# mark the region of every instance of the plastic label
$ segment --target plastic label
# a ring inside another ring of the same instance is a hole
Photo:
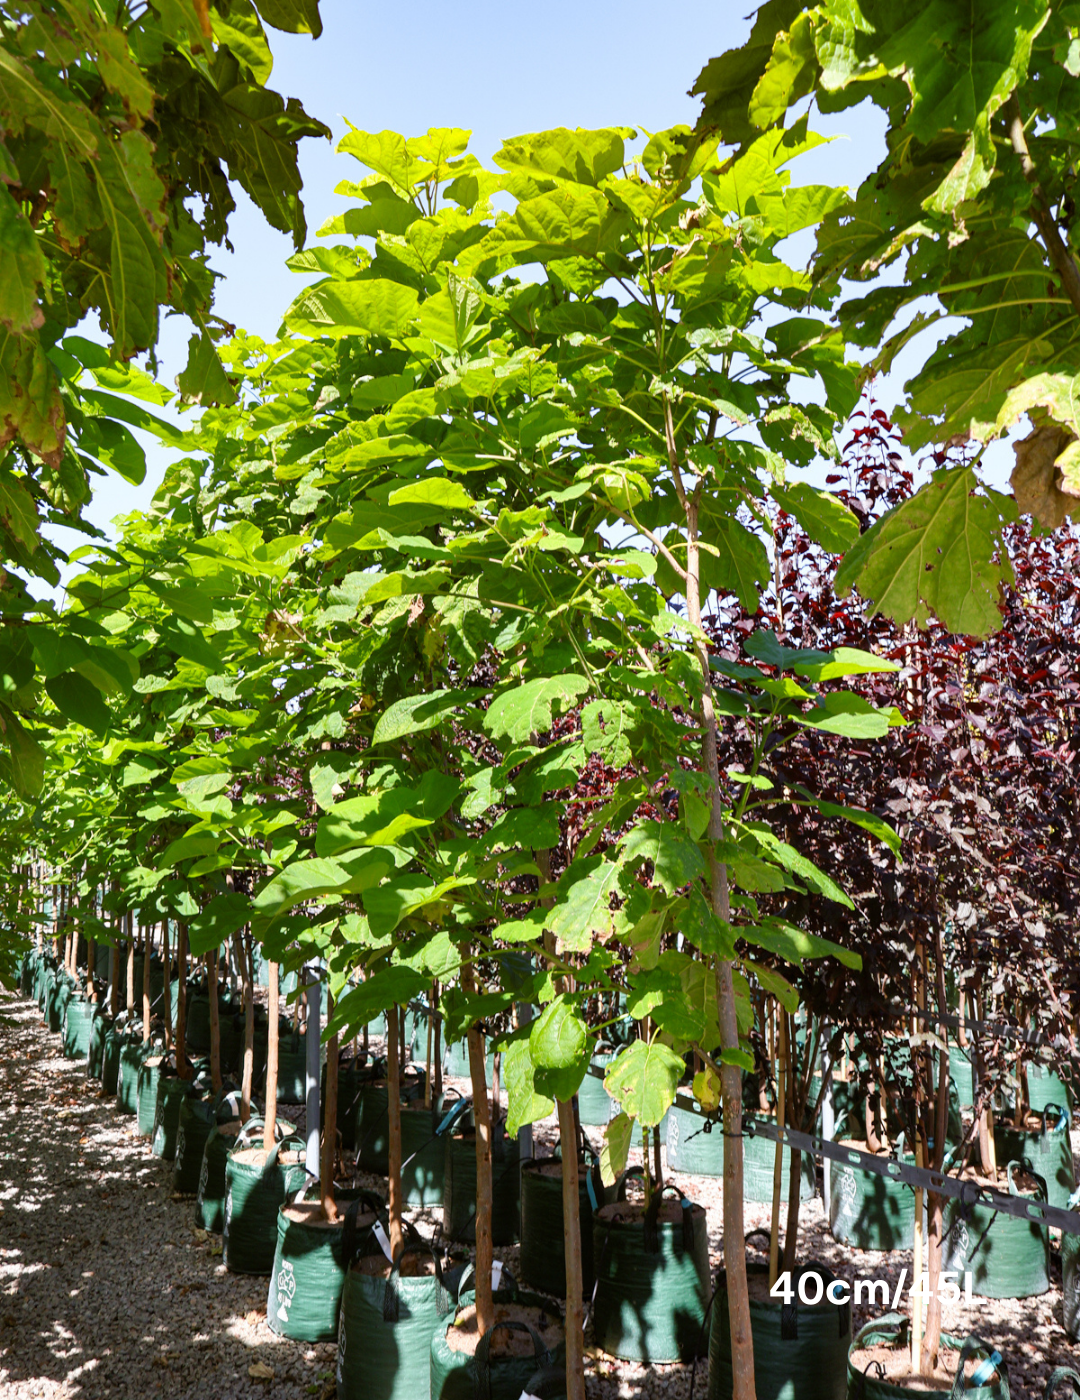
[[[492,1288],[497,1291],[501,1285],[503,1269],[503,1263],[499,1260],[494,1260],[492,1264],[491,1279],[492,1277]]]
[[[381,1249],[388,1261],[393,1262],[392,1253],[389,1239],[385,1230],[381,1222],[377,1221],[372,1226],[373,1233]]]

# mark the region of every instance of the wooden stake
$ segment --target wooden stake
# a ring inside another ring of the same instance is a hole
[[[774,1285],[778,1276],[779,1254],[779,1224],[783,1158],[783,1144],[778,1140],[775,1146],[771,1224],[769,1279],[770,1288]],[[788,1051],[786,1019],[778,1007],[779,1025],[779,1042],[776,1053],[775,1066],[777,1089],[776,1123],[778,1128],[785,1127],[786,1095],[786,1082]]]
[[[250,1115],[252,1092],[254,1057],[254,983],[253,950],[250,940],[245,940],[242,935],[240,944],[242,973],[244,982],[244,1006],[245,1014],[244,1047],[242,1081],[242,1121],[246,1123]]]
[[[923,1190],[915,1189],[915,1211],[914,1234],[911,1351],[911,1368],[914,1375],[920,1372],[923,1325],[923,1315],[921,1294],[923,1266]],[[915,1147],[916,1167],[923,1167],[922,1140],[917,1133]]]
[[[220,1024],[218,998],[218,953],[215,949],[205,954],[207,973],[210,1028],[210,1067],[212,1084],[215,1094],[222,1088],[220,1037]]]
[[[489,1104],[487,1094],[484,1035],[476,1025],[469,1027],[467,1035],[468,1052],[473,1095],[473,1111],[476,1130],[476,1176],[475,1259],[476,1311],[479,1336],[487,1335],[494,1323],[494,1309],[492,1283],[493,1246],[492,1233],[492,1133]],[[460,979],[462,991],[467,995],[476,992],[472,963],[466,960],[462,965]],[[469,959],[470,953],[467,949],[464,956]],[[573,1153],[572,1138],[569,1150]]]
[[[144,926],[142,933],[143,963],[142,996],[143,1042],[149,1041],[151,1032],[151,965],[149,928]]]
[[[401,1089],[400,1076],[399,1007],[395,1004],[387,1010],[387,1084],[388,1106],[388,1203],[390,1249],[394,1261],[399,1257],[403,1244],[402,1205]]]
[[[178,924],[177,968],[178,976],[178,1001],[175,1043],[175,1054],[177,1073],[181,1079],[188,1079],[190,1075],[186,1052],[186,1022],[187,1000],[186,993],[188,949],[187,924],[181,920]]]
[[[321,1207],[324,1218],[333,1224],[339,1217],[334,1194],[334,1169],[336,1156],[339,1040],[336,1033],[328,1039],[326,1069],[326,1093],[322,1127],[323,1135],[320,1177]],[[329,1025],[333,1009],[332,996],[327,989],[327,1020]]]
[[[279,966],[271,960],[268,964],[268,1038],[265,1089],[264,1145],[267,1151],[273,1148],[276,1125],[278,1069],[279,1057]]]

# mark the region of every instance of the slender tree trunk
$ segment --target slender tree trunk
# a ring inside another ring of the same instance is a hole
[[[142,999],[143,1041],[149,1041],[151,1033],[151,966],[149,928],[144,926],[142,937],[143,960]]]
[[[164,999],[164,1014],[166,1049],[171,1052],[173,1046],[173,1023],[171,989],[169,934],[169,923],[166,917],[162,924],[163,995]]]
[[[135,959],[135,950],[132,912],[128,911],[126,916],[127,958],[126,1008],[129,1014],[129,1024],[134,1015],[135,997],[135,977],[134,973]]]
[[[265,1095],[264,1145],[268,1151],[273,1148],[276,1125],[279,1046],[279,965],[271,960],[268,964],[268,1038]]]
[[[938,1368],[942,1323],[942,1303],[940,1293],[942,1262],[943,1202],[940,1193],[929,1192],[927,1197],[928,1209],[927,1252],[929,1300],[921,1357],[921,1375],[930,1376]],[[937,1032],[945,1048],[939,1049],[938,1079],[935,1112],[935,1137],[932,1166],[939,1173],[943,1167],[948,1118],[949,1080],[948,1031],[944,1024],[938,1023]],[[945,977],[939,927],[936,918],[933,922],[936,987],[939,1007],[943,1015],[946,1005]]]
[[[110,1015],[114,1020],[117,1015],[119,1008],[119,968],[120,950],[118,945],[111,945],[110,950],[110,986],[109,993]]]
[[[88,931],[87,938],[87,973],[86,992],[91,1005],[96,1005],[98,999],[95,981],[96,944],[92,936]]]
[[[184,1080],[189,1078],[189,1073],[186,1050],[187,976],[188,944],[187,927],[186,922],[179,921],[178,926],[177,966],[178,980],[178,1001],[175,1043],[177,1075]]]
[[[218,998],[218,953],[215,948],[206,954],[210,1028],[210,1065],[212,1086],[216,1094],[222,1087],[220,1038],[220,1024]]]
[[[776,1123],[778,1130],[785,1125],[787,1074],[787,1039],[786,1022],[781,1008],[777,1005],[774,1024],[778,1028],[774,1033],[774,1059],[777,1090]],[[778,1276],[779,1264],[779,1222],[784,1148],[779,1139],[775,1145],[773,1169],[773,1185],[771,1219],[769,1284],[771,1289]]]
[[[403,1244],[402,1197],[401,1093],[398,1025],[400,1013],[396,1003],[386,1013],[387,1031],[388,1158],[388,1193],[389,1235],[392,1260],[398,1259]]]
[[[724,1139],[723,1162],[723,1237],[729,1244],[725,1250],[734,1400],[755,1400],[756,1388],[745,1252],[741,1245],[745,1235],[742,1133],[742,1072],[737,1064],[720,1062]],[[703,764],[711,795],[708,858],[710,903],[715,916],[730,924],[730,904],[727,867],[716,858],[715,846],[724,839],[724,810],[719,768],[719,728],[713,702],[712,680],[707,649],[701,635],[700,553],[697,497],[686,497],[681,480],[670,405],[665,401],[665,425],[669,460],[687,523],[687,566],[686,597],[688,622],[698,630],[694,646],[702,677]],[[732,962],[714,955],[721,1052],[736,1053],[740,1047]]]
[[[479,1333],[481,1337],[490,1331],[494,1321],[494,1306],[492,1294],[493,1241],[492,1236],[492,1154],[490,1108],[487,1096],[484,1035],[476,1025],[470,1027],[467,1037],[476,1135],[476,1175],[475,1262],[476,1308]],[[464,961],[460,976],[462,991],[468,995],[476,991],[472,963]],[[466,950],[466,960],[472,951]]]
[[[563,1239],[566,1289],[565,1318],[567,1400],[584,1400],[584,1289],[581,1256],[580,1194],[577,1134],[572,1101],[558,1100],[556,1104],[562,1152]]]
[[[328,1039],[326,1069],[326,1096],[322,1127],[323,1135],[320,1180],[322,1214],[330,1222],[334,1222],[339,1218],[334,1195],[334,1170],[336,1158],[339,1040],[336,1033]],[[329,1025],[333,1009],[332,996],[327,988],[327,1021]]]
[[[242,958],[241,965],[244,984],[244,1011],[245,1019],[241,1118],[245,1124],[250,1116],[251,1105],[254,1057],[254,984],[253,947],[246,944],[242,936],[240,946]]]

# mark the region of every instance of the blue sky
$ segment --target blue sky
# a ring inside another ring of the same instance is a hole
[[[696,120],[700,104],[687,93],[708,58],[744,41],[750,25],[733,6],[689,0],[672,12],[638,0],[551,0],[541,9],[524,10],[483,0],[470,0],[453,7],[427,0],[369,6],[342,0],[322,0],[324,31],[319,40],[270,32],[276,65],[269,85],[284,95],[297,97],[340,138],[350,123],[367,130],[391,129],[412,135],[438,125],[472,129],[472,151],[486,161],[506,137],[554,126],[628,125],[647,132]],[[235,251],[217,250],[210,261],[221,275],[215,309],[226,319],[266,337],[275,336],[283,311],[303,283],[284,266],[292,247],[237,190],[238,208],[229,231]],[[865,105],[834,118],[814,117],[814,127],[840,138],[799,160],[793,170],[795,181],[858,184],[884,155],[882,115]],[[338,181],[362,173],[350,157],[336,154],[331,141],[305,140],[300,150],[310,242],[322,221],[345,206],[333,190]],[[135,489],[115,477],[98,480],[89,516],[104,529],[116,515],[147,506],[165,468],[166,454],[152,448],[147,482]],[[165,323],[159,349],[162,378],[170,384],[183,364],[190,327],[176,318]],[[902,371],[880,389],[886,407],[898,397],[903,377]],[[810,250],[810,241],[789,253],[800,261]]]

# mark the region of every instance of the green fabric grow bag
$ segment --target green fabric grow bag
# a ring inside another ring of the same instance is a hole
[[[564,1299],[566,1290],[561,1161],[557,1157],[524,1161],[520,1166],[520,1271],[523,1282],[543,1293]],[[587,1179],[590,1168],[583,1159],[579,1159],[579,1212],[582,1279],[585,1296],[590,1297],[594,1282],[593,1239],[593,1211]],[[596,1170],[593,1186],[598,1205],[608,1203],[614,1196],[614,1189],[604,1188]]]
[[[977,1295],[994,1298],[1021,1298],[1045,1293],[1050,1288],[1049,1229],[1036,1221],[995,1213],[992,1207],[980,1202],[964,1209],[956,1199],[950,1198],[944,1204],[943,1269],[972,1273],[972,1292]],[[1011,1193],[1017,1194],[1012,1176],[1019,1163],[1010,1162],[1007,1167]],[[1045,1200],[1045,1184],[1036,1193],[1035,1200]]]
[[[139,1103],[139,1083],[140,1073],[144,1059],[151,1049],[150,1042],[143,1042],[137,1039],[125,1039],[121,1046],[116,1095],[116,1108],[120,1113],[132,1115],[137,1114]]]
[[[461,1040],[446,1047],[443,1057],[443,1077],[471,1080],[471,1072],[468,1053],[467,1040]],[[487,1084],[491,1086],[494,1069],[494,1054],[490,1051],[485,1057],[485,1068]],[[418,1051],[414,1057],[421,1061],[426,1055],[426,1030],[425,1032],[425,1042],[422,1056]]]
[[[298,1034],[294,1029],[279,1039],[277,1090],[276,1099],[279,1104],[298,1105],[306,1101],[306,1034]],[[325,1049],[320,1053],[325,1060]]]
[[[968,1052],[957,1045],[950,1044],[948,1053],[950,1078],[955,1085],[959,1104],[963,1108],[972,1106],[974,1098],[972,1063]]]
[[[643,1363],[686,1361],[700,1354],[709,1284],[709,1252],[705,1210],[685,1200],[676,1201],[673,1219],[656,1218],[664,1194],[675,1189],[669,1186],[654,1194],[650,1216],[644,1215],[644,1207],[625,1205],[625,1175],[617,1202],[600,1208],[593,1220],[593,1255],[597,1280],[593,1316],[595,1344],[608,1354]]]
[[[615,1056],[615,1052],[604,1052],[593,1055],[590,1062],[590,1071],[586,1073],[579,1088],[577,1097],[580,1123],[584,1126],[605,1126],[611,1117],[614,1102],[605,1090],[603,1077],[598,1077],[591,1072],[594,1068],[605,1071]]]
[[[443,1205],[446,1151],[446,1105],[433,1106],[429,1109],[411,1104],[403,1104],[401,1114],[402,1168],[402,1187],[404,1204],[410,1207]]]
[[[357,1169],[369,1173],[386,1175],[388,1171],[388,1093],[385,1081],[374,1081],[360,1086],[354,1134]]]
[[[58,974],[49,990],[46,1006],[47,1023],[49,1031],[59,1035],[62,1031],[67,1006],[71,998],[71,988],[65,974]]]
[[[207,1136],[201,1162],[195,1208],[195,1224],[213,1233],[222,1233],[224,1228],[224,1210],[226,1194],[226,1172],[229,1153],[237,1143],[243,1129],[238,1121],[214,1124]],[[262,1128],[262,1119],[252,1116],[246,1126],[253,1132]]]
[[[285,1138],[274,1147],[263,1162],[245,1162],[237,1155],[245,1150],[246,1144],[238,1143],[229,1154],[226,1165],[226,1189],[223,1231],[223,1258],[228,1270],[233,1273],[268,1275],[272,1272],[277,1239],[277,1212],[290,1193],[305,1183],[304,1152],[298,1139]]]
[[[100,1080],[102,1076],[106,1034],[112,1029],[112,1020],[103,1013],[99,1007],[95,1006],[91,1020],[87,1054],[87,1077]]]
[[[517,1400],[529,1392],[530,1384],[540,1371],[561,1371],[565,1377],[565,1343],[561,1342],[550,1351],[545,1349],[538,1335],[524,1323],[497,1322],[491,1332],[480,1340],[474,1356],[452,1351],[445,1340],[452,1324],[438,1329],[432,1339],[430,1351],[429,1400]],[[489,1357],[490,1339],[499,1329],[511,1328],[531,1334],[534,1352],[531,1356]],[[550,1315],[558,1315],[554,1305],[540,1296],[522,1292],[501,1291],[494,1294],[496,1303],[538,1308]],[[469,1296],[463,1293],[463,1301]]]
[[[833,1238],[856,1249],[883,1251],[912,1248],[914,1238],[915,1192],[897,1177],[884,1177],[850,1164],[843,1164],[833,1161],[829,1175],[829,1224]],[[914,1156],[905,1153],[902,1160],[909,1165],[914,1165]]]
[[[1070,1138],[1070,1116],[1067,1109],[1054,1104],[1048,1104],[1041,1109],[1042,1123],[1038,1129],[1019,1129],[1006,1124],[995,1124],[994,1134],[996,1154],[999,1161],[1029,1161],[1034,1169],[1046,1182],[1049,1204],[1067,1209],[1069,1199],[1077,1187]]]
[[[857,1082],[842,1080],[834,1077],[832,1081],[832,1094],[834,1117],[833,1136],[838,1137],[865,1138],[864,1096]],[[814,1075],[811,1081],[809,1103],[814,1104],[821,1089],[821,1080],[819,1075]],[[760,1110],[755,1102],[750,1108],[750,1112],[757,1114]]]
[[[100,1076],[103,1092],[115,1096],[117,1092],[117,1082],[120,1066],[120,1056],[124,1041],[123,1034],[115,1029],[115,1026],[111,1026],[104,1032]]]
[[[910,1320],[895,1313],[889,1313],[866,1324],[852,1342],[847,1367],[847,1395],[857,1400],[942,1400],[943,1396],[955,1400],[1010,1400],[1007,1364],[990,1345],[971,1334],[963,1341],[946,1333],[941,1334],[942,1349],[961,1352],[956,1379],[950,1391],[942,1388],[925,1389],[901,1386],[875,1376],[868,1366],[865,1374],[856,1369],[851,1357],[857,1350],[876,1344],[892,1345],[910,1352]],[[989,1363],[985,1382],[969,1386],[964,1383],[965,1365],[968,1357],[997,1358]],[[996,1370],[998,1380],[989,1380]],[[943,1376],[942,1387],[948,1383]]]
[[[68,1004],[64,1026],[63,1051],[65,1057],[71,1059],[82,1059],[86,1057],[89,1049],[95,1006],[79,997],[71,1000]]]
[[[140,1066],[137,1081],[137,1131],[140,1136],[153,1136],[157,1106],[157,1092],[159,1079],[163,1076],[164,1057],[158,1053],[145,1058]]]
[[[667,1114],[666,1127],[666,1162],[668,1170],[705,1176],[720,1177],[723,1173],[723,1140],[722,1123],[698,1108],[689,1110],[673,1103]]]
[[[755,1203],[772,1203],[776,1142],[763,1136],[755,1136],[748,1131],[743,1139],[744,1183],[744,1200]],[[786,1203],[788,1197],[791,1156],[797,1156],[801,1173],[800,1200],[812,1199],[816,1189],[816,1175],[812,1157],[806,1153],[794,1153],[787,1148],[783,1155],[781,1174],[781,1201]]]
[[[475,1243],[476,1191],[477,1187],[476,1151],[477,1145],[475,1130],[449,1133],[445,1139],[443,1201],[443,1235],[452,1241]],[[492,1239],[495,1246],[508,1246],[517,1242],[520,1234],[520,1159],[517,1138],[507,1139],[500,1124],[492,1145]]]
[[[161,1073],[158,1078],[153,1129],[151,1135],[151,1149],[154,1155],[170,1161],[175,1160],[180,1113],[184,1100],[194,1092],[191,1082],[182,1079],[170,1073]]]
[[[1048,1066],[1035,1062],[1027,1065],[1027,1076],[1029,1095],[1029,1106],[1032,1111],[1040,1113],[1048,1106],[1059,1105],[1071,1110],[1073,1098],[1070,1088],[1056,1071]]]
[[[352,1059],[347,1059],[339,1062],[338,1073],[336,1123],[343,1151],[354,1151],[356,1146],[356,1123],[362,1086],[367,1082],[385,1074],[385,1068],[380,1065],[370,1064]],[[325,1120],[327,1071],[325,1063],[322,1068],[320,1108],[322,1120]]]
[[[433,1256],[434,1274],[401,1276],[401,1259],[387,1277],[367,1273],[355,1265],[347,1269],[341,1296],[336,1372],[338,1400],[416,1400],[429,1394],[432,1342],[445,1325],[453,1302],[443,1280],[439,1259],[423,1240],[406,1241],[402,1257],[423,1251]]]
[[[823,1296],[820,1302],[810,1305],[799,1300],[798,1290],[802,1276],[817,1274],[826,1288],[834,1277],[827,1269],[815,1263],[807,1263],[792,1271],[793,1298],[790,1305],[768,1296],[768,1265],[748,1262],[747,1272],[751,1295],[749,1303],[757,1400],[846,1400],[848,1352],[851,1339],[851,1303],[832,1304]],[[708,1400],[729,1400],[733,1393],[733,1371],[730,1340],[730,1319],[725,1270],[720,1270],[713,1305],[709,1343]],[[816,1296],[816,1285],[807,1285],[811,1296]]]
[[[1066,1334],[1073,1341],[1080,1341],[1080,1235],[1063,1233],[1061,1247],[1063,1307],[1063,1323]]]
[[[345,1272],[345,1242],[346,1228],[344,1219],[331,1224],[322,1219],[320,1202],[295,1200],[279,1207],[277,1214],[277,1235],[268,1294],[266,1321],[273,1332],[294,1340],[315,1342],[336,1340],[338,1329],[338,1317]],[[353,1191],[335,1192],[338,1205],[346,1207],[361,1194]],[[376,1217],[372,1212],[366,1219],[369,1227]]]

